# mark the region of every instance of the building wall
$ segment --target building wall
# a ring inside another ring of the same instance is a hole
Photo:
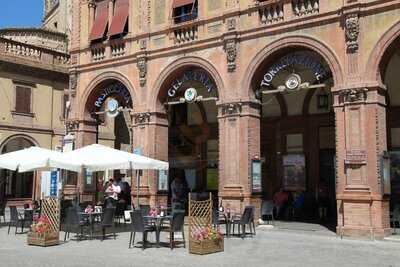
[[[388,233],[388,200],[380,191],[380,171],[377,167],[378,155],[387,149],[386,132],[385,100],[382,96],[383,87],[377,74],[379,61],[372,56],[382,57],[387,33],[397,37],[398,19],[400,10],[397,1],[313,1],[307,14],[303,14],[304,9],[296,4],[301,2],[287,0],[261,2],[249,0],[199,1],[199,19],[174,26],[171,19],[173,0],[156,0],[152,1],[129,1],[129,32],[123,38],[90,44],[89,36],[93,22],[94,1],[74,1],[72,13],[71,73],[78,82],[73,90],[71,119],[80,124],[76,132],[78,145],[83,145],[93,141],[93,128],[89,114],[85,109],[88,97],[103,80],[118,79],[130,90],[133,101],[133,115],[134,129],[139,129],[134,144],[142,147],[146,155],[164,159],[168,154],[166,132],[165,110],[159,98],[166,81],[184,66],[197,66],[205,69],[215,81],[218,88],[220,162],[219,167],[220,179],[219,196],[238,211],[248,204],[260,205],[260,197],[250,193],[250,160],[260,157],[260,131],[255,130],[260,128],[260,108],[254,94],[254,78],[268,60],[272,60],[275,54],[283,49],[309,49],[319,54],[329,67],[333,77],[333,109],[335,113],[337,164],[338,233],[344,235],[382,237]],[[153,204],[158,200],[154,187],[143,187],[142,196]],[[288,106],[300,106],[305,98],[285,96],[283,102]],[[367,160],[360,162],[351,159],[351,155],[360,149]],[[156,178],[150,173],[143,179],[145,184],[155,184]],[[360,123],[361,131],[354,131],[349,125],[354,122]],[[302,108],[298,108],[288,115],[299,115]],[[372,215],[381,218],[374,221],[368,220]],[[140,120],[146,114],[146,121]]]

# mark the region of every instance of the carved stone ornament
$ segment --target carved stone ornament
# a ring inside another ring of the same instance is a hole
[[[229,39],[231,40],[227,40],[225,44],[225,49],[227,56],[227,63],[228,71],[230,72],[234,72],[236,68],[236,60],[237,54],[236,41],[233,39]]]
[[[69,88],[71,91],[75,91],[77,87],[77,83],[78,77],[77,73],[74,71],[70,73],[69,82]]]
[[[366,93],[368,90],[364,88],[358,88],[354,89],[346,89],[341,91],[340,94],[343,99],[344,102],[350,102],[364,101],[366,98]]]
[[[345,24],[345,28],[346,40],[347,50],[352,53],[356,52],[359,48],[358,39],[360,31],[359,26],[359,18],[357,14],[351,14],[346,17]]]
[[[75,131],[77,131],[79,128],[79,120],[75,119],[71,119],[66,121],[66,127],[68,132]]]
[[[139,78],[140,84],[143,88],[144,87],[146,83],[147,69],[147,61],[146,57],[142,57],[138,58],[137,66],[139,70]]]
[[[138,124],[143,124],[148,123],[150,122],[151,114],[147,112],[145,113],[138,113],[134,114],[135,119],[135,123]]]
[[[232,103],[224,104],[221,106],[222,110],[222,115],[226,115],[230,116],[231,115],[239,115],[241,113],[242,109],[242,103],[238,102],[239,103]]]
[[[228,19],[227,22],[227,27],[228,31],[232,31],[236,29],[236,19]]]

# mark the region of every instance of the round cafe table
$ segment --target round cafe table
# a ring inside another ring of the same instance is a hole
[[[148,216],[143,216],[143,218],[150,222],[154,222],[156,229],[156,246],[159,247],[160,247],[160,235],[163,221],[170,221],[171,224],[173,216],[171,215],[162,216],[158,215],[156,216],[152,216],[146,215]]]

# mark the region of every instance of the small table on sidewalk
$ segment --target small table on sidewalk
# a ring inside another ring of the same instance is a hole
[[[93,239],[94,225],[96,221],[96,218],[102,215],[104,213],[102,212],[93,212],[91,213],[79,212],[77,213],[83,217],[83,218],[87,218],[90,228],[90,239]]]
[[[160,216],[148,216],[143,216],[143,218],[144,218],[155,223],[156,229],[156,246],[159,247],[160,245],[160,235],[162,226],[162,222],[166,220],[172,221],[173,216],[172,215]]]

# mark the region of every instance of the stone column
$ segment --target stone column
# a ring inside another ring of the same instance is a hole
[[[223,203],[224,207],[228,207],[237,212],[242,212],[245,206],[251,204],[256,206],[256,215],[258,218],[261,202],[260,196],[253,195],[251,191],[251,163],[252,159],[260,159],[260,107],[258,103],[248,102],[233,102],[220,104],[219,105],[218,125],[219,129],[219,201]]]
[[[379,239],[390,233],[389,214],[389,198],[382,194],[380,162],[380,155],[387,150],[386,129],[386,113],[385,100],[383,88],[358,88],[344,89],[334,92],[334,107],[336,119],[337,189],[338,224],[336,232],[342,236],[363,237],[373,239]]]
[[[157,159],[159,160],[168,161],[168,121],[166,113],[153,113],[145,112],[143,113],[134,113],[133,136],[133,146],[136,150],[140,150],[142,155]],[[149,204],[152,206],[160,205],[162,204],[166,206],[168,196],[158,194],[157,185],[157,177],[158,171],[144,171],[140,180],[140,188],[139,193],[140,203],[145,204]],[[137,189],[136,176],[133,176],[132,183],[132,200],[135,205],[137,204]]]
[[[88,3],[89,12],[88,21],[88,33],[90,34],[95,17],[95,2],[92,0],[90,0]]]

